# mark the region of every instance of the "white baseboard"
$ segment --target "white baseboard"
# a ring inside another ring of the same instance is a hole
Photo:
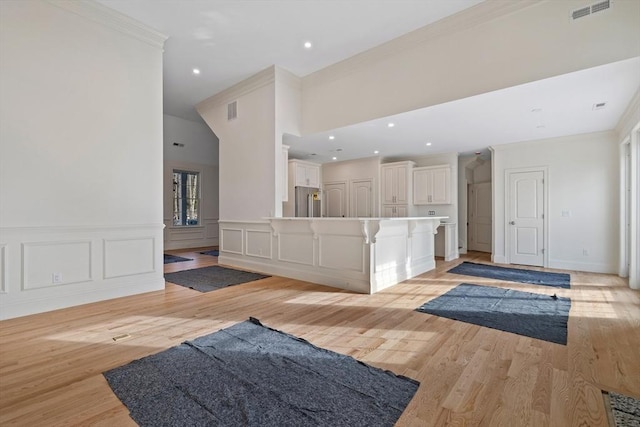
[[[618,269],[616,265],[611,265],[603,263],[584,262],[580,262],[563,260],[549,260],[549,268],[550,268],[588,272],[610,274],[618,274]]]

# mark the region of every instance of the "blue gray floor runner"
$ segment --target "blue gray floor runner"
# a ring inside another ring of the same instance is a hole
[[[632,397],[613,392],[603,392],[603,394],[607,396],[609,401],[609,406],[613,419],[614,427],[636,427],[640,426],[640,400]]]
[[[469,262],[464,262],[447,271],[450,273],[479,277],[490,278],[501,280],[539,285],[565,288],[570,289],[570,274],[545,272],[523,269],[501,267],[492,265],[481,264]]]
[[[567,325],[571,303],[571,299],[567,298],[524,292],[510,289],[462,283],[444,294],[422,305],[417,311],[451,319],[543,340],[559,344],[566,345],[567,341]]]
[[[245,283],[270,277],[262,274],[227,268],[220,266],[211,266],[201,268],[186,270],[164,274],[166,281],[202,292],[208,292],[226,287]]]
[[[302,339],[264,326],[256,318],[243,322],[103,373],[113,391],[127,407],[133,420],[143,426],[393,426],[417,391],[419,383],[415,380],[367,365],[350,357],[317,347]]]
[[[166,254],[164,254],[164,264],[165,264],[188,261],[192,261],[192,259],[182,257],[174,255]]]

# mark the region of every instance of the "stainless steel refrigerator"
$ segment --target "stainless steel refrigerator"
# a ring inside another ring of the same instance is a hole
[[[296,186],[295,189],[295,217],[321,217],[321,211],[320,190],[317,188]]]

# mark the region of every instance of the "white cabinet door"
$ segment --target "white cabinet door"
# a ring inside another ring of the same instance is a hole
[[[316,188],[320,188],[320,166],[315,166],[307,165],[306,174],[307,186]]]
[[[416,205],[424,205],[428,204],[429,184],[429,180],[430,170],[421,169],[419,170],[414,170],[413,175],[414,182],[413,191],[413,203]]]
[[[396,173],[395,168],[391,167],[382,167],[382,200],[383,204],[391,204],[395,203],[395,199],[397,191],[397,181],[394,177]]]
[[[411,183],[411,178],[412,162],[402,162],[402,164],[389,164],[381,166],[382,184],[382,204],[405,204],[409,203]]]
[[[441,168],[435,168],[431,170],[431,188],[429,204],[450,204],[450,167],[443,167]]]
[[[407,205],[400,205],[396,206],[396,212],[395,217],[407,217],[408,215],[408,209]]]
[[[406,166],[399,166],[395,168],[396,172],[395,176],[397,180],[397,190],[396,199],[395,203],[408,203],[408,167]]]
[[[294,186],[299,186],[319,188],[320,186],[320,166],[315,164],[303,163],[304,162],[292,161],[295,165],[294,173],[295,177],[294,182]]]
[[[383,205],[382,212],[383,210],[383,217],[391,218],[396,217],[407,217],[409,211],[407,205]]]
[[[417,168],[413,172],[413,203],[416,205],[439,205],[451,203],[450,194],[450,177],[451,173],[450,166],[444,166]]]

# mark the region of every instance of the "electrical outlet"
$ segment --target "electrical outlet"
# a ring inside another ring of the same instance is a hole
[[[58,272],[56,272],[52,274],[52,283],[54,284],[58,284],[62,282],[62,273]]]
[[[431,216],[435,216],[435,211],[428,211],[428,215]]]
[[[589,255],[589,251],[587,249],[583,249],[583,256],[587,256]]]

